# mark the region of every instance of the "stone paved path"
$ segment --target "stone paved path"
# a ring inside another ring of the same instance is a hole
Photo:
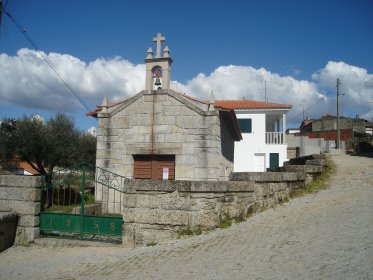
[[[315,194],[295,199],[286,204],[259,214],[240,224],[235,225],[225,230],[217,230],[204,235],[157,246],[133,249],[125,249],[117,247],[56,247],[35,245],[28,247],[13,247],[0,254],[0,279],[373,279],[373,159],[361,157],[333,156],[339,168],[330,188]]]

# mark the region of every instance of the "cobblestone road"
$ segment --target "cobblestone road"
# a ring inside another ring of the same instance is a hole
[[[244,222],[233,226],[225,230],[217,230],[204,235],[152,247],[132,249],[125,249],[117,247],[57,247],[34,245],[27,247],[20,246],[11,248],[0,254],[0,279],[373,279],[373,159],[361,157],[333,156],[339,168],[330,188],[315,194],[295,199],[286,204],[256,215]]]

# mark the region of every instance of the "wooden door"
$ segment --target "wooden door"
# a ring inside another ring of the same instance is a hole
[[[165,168],[167,168],[168,174],[168,180],[175,180],[175,155],[134,155],[134,179],[163,179]]]

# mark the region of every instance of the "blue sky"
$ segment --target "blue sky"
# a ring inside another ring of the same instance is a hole
[[[207,98],[212,88],[217,98],[242,98],[260,100],[264,98],[264,80],[266,80],[268,101],[293,105],[293,109],[288,113],[289,126],[299,126],[302,116],[302,109],[306,109],[305,116],[318,117],[326,113],[335,114],[335,77],[342,78],[342,113],[351,116],[359,115],[371,120],[373,115],[373,1],[364,0],[264,1],[113,1],[83,1],[3,0],[6,10],[24,27],[26,31],[53,63],[65,79],[78,93],[93,110],[106,93],[112,101],[129,97],[143,89],[143,61],[148,47],[153,46],[152,39],[158,31],[164,34],[174,60],[171,76],[174,88],[200,98]],[[64,88],[48,67],[41,65],[43,61],[33,52],[30,44],[4,13],[0,29],[0,73],[3,78],[0,96],[0,118],[7,116],[14,117],[33,114],[39,114],[46,118],[58,110],[72,114],[80,128],[85,130],[97,124],[94,119],[85,117],[85,110],[80,108],[70,92]]]

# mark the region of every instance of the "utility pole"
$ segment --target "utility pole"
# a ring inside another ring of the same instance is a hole
[[[303,122],[305,120],[304,113],[304,104],[302,104],[303,112]]]
[[[337,97],[337,143],[336,148],[339,149],[340,149],[340,124],[339,107],[339,87],[341,83],[340,79],[338,77],[336,81]]]

